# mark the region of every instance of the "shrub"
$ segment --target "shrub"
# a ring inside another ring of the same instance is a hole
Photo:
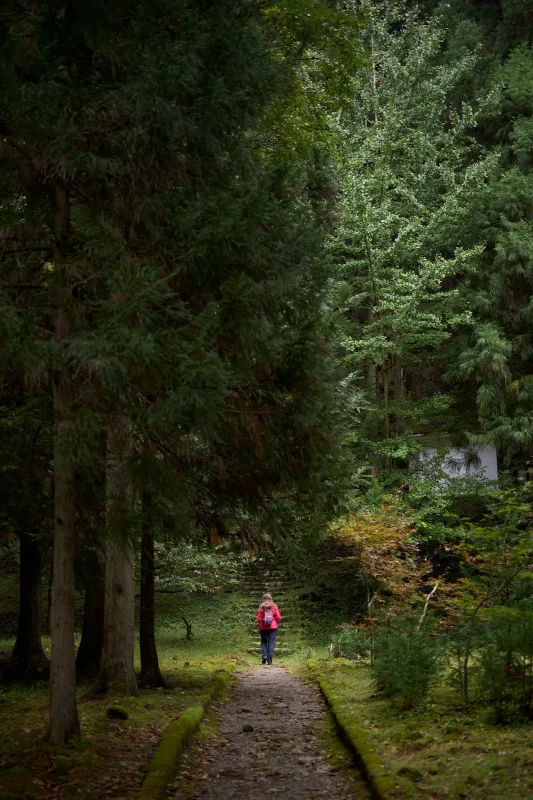
[[[513,607],[501,607],[493,609],[486,622],[485,641],[479,652],[479,662],[478,689],[481,697],[489,701],[496,711],[496,718],[507,715],[513,708],[529,717],[533,711],[533,611],[529,603]]]
[[[370,636],[368,632],[355,628],[343,628],[333,639],[330,646],[331,653],[335,657],[357,660],[370,658],[371,648]]]
[[[400,618],[391,625],[380,630],[375,637],[374,678],[377,689],[385,694],[398,700],[403,707],[412,708],[426,695],[432,681],[438,677],[441,665],[440,652],[436,638],[432,636],[426,627],[417,630],[416,624],[412,619]]]

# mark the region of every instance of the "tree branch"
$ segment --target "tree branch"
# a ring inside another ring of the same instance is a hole
[[[419,631],[425,619],[429,604],[431,598],[435,593],[438,587],[439,583],[437,582],[431,592],[427,595],[423,611],[417,626],[416,629],[417,633]]]

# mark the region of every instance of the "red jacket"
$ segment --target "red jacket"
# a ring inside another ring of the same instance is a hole
[[[278,624],[282,618],[279,611],[278,607],[274,604],[272,609],[273,619],[271,626],[266,626],[263,624],[264,610],[260,607],[258,610],[256,619],[259,625],[261,631],[266,630],[272,630],[278,628]]]

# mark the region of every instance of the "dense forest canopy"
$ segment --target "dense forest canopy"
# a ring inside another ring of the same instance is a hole
[[[225,564],[235,585],[233,552],[271,550],[295,561],[327,536],[363,565],[367,614],[385,585],[399,614],[414,592],[447,569],[450,542],[471,537],[470,551],[455,550],[453,566],[478,564],[480,609],[503,594],[524,606],[528,592],[516,583],[529,557],[530,511],[516,480],[533,476],[533,3],[528,0],[413,2],[409,0],[283,0],[137,0],[131,3],[6,0],[0,9],[0,539],[9,572],[20,568],[20,614],[13,656],[20,670],[47,661],[41,645],[41,577],[50,575],[50,740],[57,745],[80,733],[75,694],[77,669],[95,680],[95,691],[134,693],[135,591],[140,584],[142,682],[162,685],[154,634],[155,566],[166,558],[188,577],[190,549],[198,546],[200,564]],[[475,459],[480,445],[497,448],[500,487],[473,480],[443,482],[440,451],[423,476],[412,467],[429,436]],[[84,595],[83,637],[75,654],[75,598]],[[497,537],[507,524],[515,536],[503,561]],[[465,698],[473,633],[461,658]],[[465,597],[450,590],[445,601],[458,609]]]

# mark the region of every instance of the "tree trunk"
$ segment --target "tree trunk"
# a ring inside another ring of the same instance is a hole
[[[13,651],[13,657],[19,670],[23,671],[48,666],[48,660],[43,651],[41,641],[41,583],[42,561],[42,542],[39,536],[23,533],[20,537],[20,564],[19,613],[17,639]]]
[[[378,396],[377,375],[377,368],[375,363],[370,359],[367,366],[367,382],[369,394],[372,401],[376,401]],[[377,457],[374,455],[369,454],[371,461],[371,474],[374,479],[379,476],[379,465]],[[370,299],[367,311],[367,322],[369,325],[373,323],[375,319],[374,309],[372,301]],[[372,269],[369,257],[369,268]]]
[[[82,631],[82,635],[76,658],[76,665],[77,671],[92,679],[96,677],[100,668],[104,634],[104,611],[105,593],[104,566],[98,552],[90,543],[86,557],[84,611]]]
[[[68,367],[60,351],[59,363],[54,376],[54,453],[55,517],[52,597],[50,622],[52,647],[50,675],[50,724],[49,739],[54,744],[61,745],[80,733],[80,729],[76,703],[76,681],[74,644],[75,528],[74,466],[66,451],[73,426],[72,415],[73,387]],[[55,338],[59,348],[71,336],[69,313],[69,296],[64,259],[69,233],[69,200],[68,191],[64,185],[57,185],[56,190],[56,222],[54,264],[58,289],[55,319]]]
[[[50,564],[48,582],[47,599],[46,622],[46,630],[50,633],[51,617],[52,588],[53,582],[53,565],[54,553],[53,544],[52,544],[50,560]]]
[[[131,532],[132,488],[129,463],[132,450],[132,440],[131,423],[125,414],[113,413],[107,419],[106,505],[105,609],[104,614],[104,643],[100,671],[96,687],[98,691],[109,691],[115,694],[137,694],[137,685],[134,670],[134,632],[135,610],[134,571],[134,540]]]
[[[384,419],[384,436],[386,440],[390,439],[391,428],[390,424],[389,401],[389,381],[388,370],[383,364],[382,369],[383,397]],[[385,471],[389,472],[391,467],[391,461],[389,453],[385,454],[385,464],[384,462]]]
[[[154,550],[154,536],[152,524],[152,496],[146,491],[142,498],[143,517],[142,528],[141,557],[140,621],[140,641],[141,673],[140,680],[141,686],[166,686],[160,671],[156,646],[155,633]]]

